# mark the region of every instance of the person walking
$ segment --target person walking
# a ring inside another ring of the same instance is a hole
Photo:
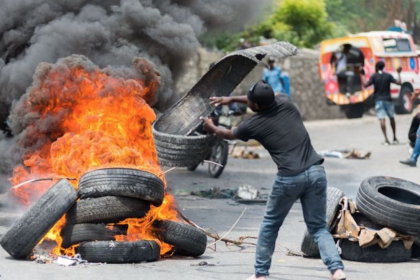
[[[414,144],[413,151],[411,156],[409,159],[400,161],[400,163],[413,167],[417,167],[417,162],[420,155],[420,133],[419,118],[420,112],[413,120],[412,125],[410,129],[409,137],[411,136],[414,126],[417,126],[416,138]],[[420,91],[416,91],[412,96],[413,102],[420,96]],[[415,139],[411,139],[409,140],[413,140]]]
[[[271,57],[268,59],[268,63],[269,69],[264,68],[262,80],[266,83],[270,85],[276,94],[284,93],[284,82],[282,78],[282,72],[280,68],[276,66],[275,65],[275,58]]]
[[[374,85],[374,93],[373,95],[375,103],[375,107],[376,115],[380,122],[381,129],[385,138],[384,146],[389,146],[390,142],[387,136],[386,127],[386,117],[390,118],[390,122],[393,133],[393,144],[398,144],[399,142],[397,139],[396,134],[395,111],[395,107],[391,97],[391,83],[401,85],[401,76],[400,74],[402,69],[400,66],[397,70],[398,74],[398,81],[390,74],[383,71],[385,66],[384,61],[380,61],[375,64],[376,69],[376,73],[371,76],[370,80],[366,83],[364,75],[364,71],[361,71],[361,77],[365,88]]]
[[[257,246],[255,264],[255,274],[248,279],[264,280],[269,274],[276,241],[280,229],[286,216],[297,199],[301,200],[304,218],[309,232],[319,247],[322,260],[331,273],[331,279],[338,280],[347,279],[343,271],[344,267],[326,223],[326,199],[327,183],[325,170],[322,164],[324,160],[317,154],[312,146],[309,135],[302,121],[301,115],[289,97],[282,94],[276,96],[270,85],[260,81],[255,84],[249,91],[247,96],[217,97],[212,97],[210,104],[217,106],[227,105],[233,102],[246,103],[250,109],[257,113],[241,123],[238,127],[230,130],[215,126],[211,119],[201,117],[206,131],[225,139],[239,139],[245,141],[254,139],[261,143],[270,154],[278,169],[266,206],[266,211],[260,228]]]

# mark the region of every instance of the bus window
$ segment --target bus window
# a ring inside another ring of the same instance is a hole
[[[411,52],[411,48],[410,41],[407,39],[397,39],[391,38],[393,39],[383,39],[383,43],[385,51],[386,52],[390,53],[393,52]]]

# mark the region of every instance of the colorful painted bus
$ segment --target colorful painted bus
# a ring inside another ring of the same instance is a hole
[[[363,68],[367,81],[375,72],[375,63],[381,60],[385,62],[385,71],[397,78],[397,68],[402,67],[401,77],[402,81],[402,86],[394,85],[391,86],[391,94],[396,106],[396,112],[400,114],[407,114],[412,112],[414,105],[411,99],[411,95],[414,90],[420,89],[419,58],[411,36],[404,33],[388,31],[379,32],[369,32],[352,35],[345,37],[326,40],[322,41],[320,47],[319,68],[320,78],[324,82],[325,96],[329,104],[333,104],[341,106],[348,118],[358,118],[362,117],[365,110],[373,105],[372,95],[373,93],[373,86],[366,88],[363,87],[360,76]],[[346,54],[346,72],[349,71],[352,76],[349,83],[351,86],[346,85],[349,79],[343,79],[341,75],[337,76],[336,70],[337,66],[337,62],[342,56],[343,49],[347,49]]]

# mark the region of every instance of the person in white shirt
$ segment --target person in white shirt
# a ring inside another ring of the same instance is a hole
[[[348,56],[350,52],[351,48],[351,44],[344,44],[343,46],[343,50],[340,52],[333,54],[331,61],[331,63],[335,68],[335,73],[339,79],[345,79],[346,81],[346,95],[350,95],[351,93],[352,83],[353,85],[354,72],[347,69],[347,64]]]

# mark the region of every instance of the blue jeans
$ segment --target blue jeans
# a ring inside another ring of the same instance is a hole
[[[412,161],[417,162],[418,159],[420,154],[420,126],[417,131],[417,136],[413,152],[411,158]]]
[[[343,269],[344,267],[332,237],[327,228],[326,219],[326,194],[327,186],[326,175],[323,166],[319,165],[314,165],[307,170],[296,176],[287,177],[277,175],[268,199],[266,211],[260,230],[257,244],[255,270],[257,276],[268,276],[277,237],[280,228],[286,216],[292,207],[295,201],[300,198],[304,215],[304,219],[310,234],[320,249],[320,254],[323,261],[330,271],[333,272],[338,269]]]

